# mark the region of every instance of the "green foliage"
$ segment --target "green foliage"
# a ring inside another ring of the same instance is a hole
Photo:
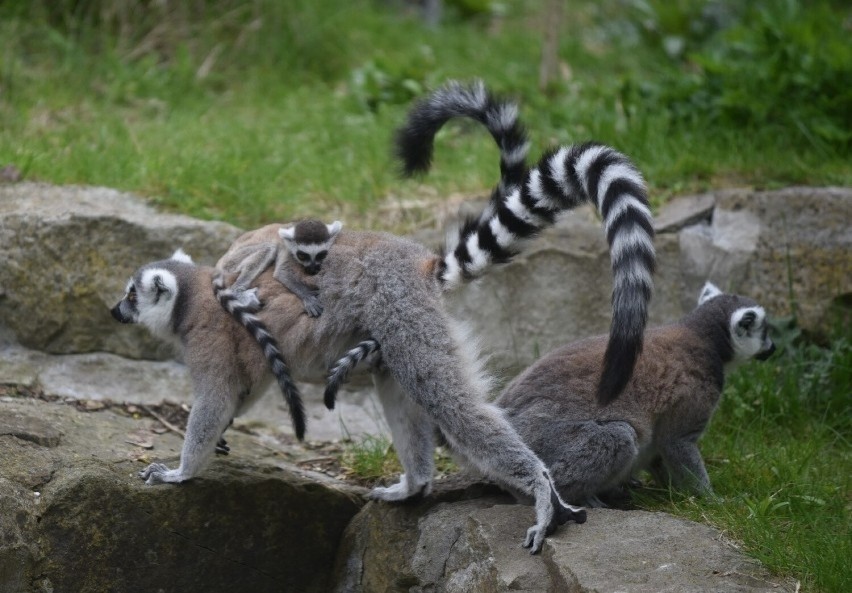
[[[728,2],[679,2],[672,5],[642,3],[652,25],[645,28],[658,34],[660,45],[672,60],[674,68],[658,81],[640,83],[631,82],[623,93],[633,108],[654,112],[664,109],[675,120],[683,120],[695,125],[709,125],[742,130],[781,128],[793,132],[792,146],[804,142],[823,152],[835,151],[847,155],[852,142],[852,45],[848,41],[848,32],[838,25],[837,19],[852,16],[848,8],[839,15],[837,8],[826,2],[800,2],[796,0],[764,0],[735,8]]]
[[[393,450],[391,441],[385,436],[367,435],[360,440],[348,446],[341,460],[341,465],[348,474],[362,480],[369,482],[376,482],[380,479],[397,475],[402,470]]]
[[[0,4],[0,165],[15,164],[30,180],[110,186],[149,195],[161,206],[199,217],[223,219],[244,227],[317,214],[348,218],[352,224],[407,231],[381,212],[384,201],[422,201],[424,212],[404,219],[423,220],[437,208],[431,202],[452,192],[484,192],[497,181],[497,150],[480,127],[452,125],[440,138],[434,168],[424,180],[400,181],[391,157],[390,139],[412,98],[450,78],[484,78],[494,90],[518,97],[534,143],[532,154],[552,144],[595,140],[610,143],[633,157],[650,181],[652,200],[659,205],[669,195],[725,184],[777,185],[783,183],[846,184],[852,182],[847,153],[839,150],[826,125],[803,117],[802,109],[818,109],[832,88],[849,89],[831,78],[838,70],[823,71],[823,93],[808,106],[791,106],[804,128],[775,123],[743,125],[722,114],[719,97],[693,108],[695,80],[709,77],[691,56],[707,53],[721,36],[748,27],[754,11],[736,8],[737,3],[646,0],[602,2],[577,2],[567,11],[560,38],[561,77],[544,92],[536,88],[546,3],[519,0],[484,3],[473,19],[452,8],[438,27],[425,26],[416,10],[376,0],[329,1],[211,0],[168,2],[101,0],[10,0]],[[825,19],[827,41],[842,35],[843,8],[831,7],[833,18]],[[766,88],[766,106],[784,103],[788,86]],[[772,54],[757,51],[747,64],[730,63],[731,68],[758,68],[752,62]],[[814,21],[827,8],[803,12],[802,23]],[[816,143],[801,143],[801,129],[811,130]],[[824,120],[844,131],[829,110]],[[681,52],[665,52],[678,44]]]
[[[348,445],[341,459],[341,466],[350,477],[371,485],[377,484],[381,481],[388,482],[395,480],[403,470],[394,451],[391,441],[383,435],[366,435],[359,440]],[[458,471],[458,465],[439,447],[435,453],[436,477]]]

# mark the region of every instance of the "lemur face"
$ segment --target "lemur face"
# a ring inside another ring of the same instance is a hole
[[[341,223],[337,221],[327,225],[319,221],[313,220],[299,222],[293,226],[279,229],[279,235],[292,255],[303,268],[308,275],[312,276],[318,273],[330,249],[342,227]]]
[[[171,259],[146,265],[139,269],[127,284],[125,295],[111,310],[112,316],[121,323],[136,323],[144,325],[155,335],[168,336],[173,335],[172,320],[178,292],[178,283],[175,266],[181,264],[175,262],[191,263],[191,259],[179,250]]]
[[[733,354],[733,362],[737,363],[752,359],[764,361],[769,358],[775,351],[775,345],[768,336],[768,328],[765,310],[750,299],[739,296],[725,294],[711,282],[707,282],[702,290],[698,300],[699,306],[713,299],[720,298],[724,311],[730,311],[728,327]]]
[[[762,361],[767,359],[775,352],[775,345],[768,336],[768,326],[766,322],[766,315],[764,309],[758,306],[738,308],[732,315],[730,321],[731,342],[733,347],[735,361],[745,361],[753,358]]]
[[[299,263],[304,269],[307,274],[312,276],[320,271],[322,263],[325,259],[328,253],[328,243],[323,243],[316,245],[301,245],[295,250],[294,255]]]

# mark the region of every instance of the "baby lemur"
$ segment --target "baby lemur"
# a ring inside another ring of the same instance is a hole
[[[776,348],[768,336],[765,310],[748,297],[725,294],[708,282],[699,296],[698,307],[675,324],[649,329],[632,378],[619,398],[607,407],[598,406],[594,389],[605,345],[605,336],[575,342],[559,348],[539,360],[510,383],[495,402],[522,437],[547,465],[563,499],[574,504],[599,504],[598,496],[619,487],[641,469],[650,469],[658,482],[701,494],[712,490],[697,444],[707,426],[721,396],[725,375],[738,363],[751,359],[766,360]]]
[[[617,354],[605,367],[614,374],[603,390],[607,398],[616,397],[622,377],[629,375],[641,344],[654,260],[650,214],[642,178],[627,157],[604,145],[587,144],[551,151],[531,171],[525,168],[527,140],[517,120],[517,105],[494,98],[481,83],[470,85],[448,84],[414,106],[411,117],[419,123],[400,132],[404,137],[431,138],[444,121],[459,115],[483,121],[500,146],[504,175],[486,210],[451,235],[441,256],[411,241],[383,233],[341,231],[315,280],[325,308],[321,317],[305,316],[302,302],[265,270],[252,284],[263,306],[250,326],[265,331],[297,378],[319,380],[333,361],[368,337],[382,344],[382,363],[370,369],[404,472],[395,485],[373,488],[371,497],[386,501],[401,501],[430,493],[434,468],[435,433],[439,432],[456,454],[490,478],[534,499],[536,519],[523,542],[534,553],[540,551],[545,537],[568,519],[585,520],[585,512],[560,502],[548,470],[495,406],[485,401],[490,385],[472,341],[446,311],[443,292],[485,273],[492,265],[507,261],[560,214],[588,200],[601,210],[612,250],[614,281],[611,344]],[[238,303],[228,309],[220,306],[211,287],[216,270],[169,259],[141,267],[130,284],[155,294],[153,275],[174,288],[168,299],[146,298],[142,309],[128,319],[180,338],[196,391],[178,470],[154,463],[139,474],[150,484],[185,481],[198,474],[211,457],[217,440],[233,415],[249,406],[269,380],[264,347],[239,325],[248,325]],[[227,260],[242,247],[274,241],[281,227],[274,224],[242,235],[222,259]],[[128,309],[126,296],[113,310]]]
[[[221,289],[223,298],[232,298],[238,303],[250,308],[259,308],[260,304],[256,296],[256,291],[249,288],[259,275],[274,262],[274,277],[302,300],[305,311],[312,317],[319,316],[323,311],[315,288],[306,284],[305,280],[316,275],[343,225],[338,220],[329,225],[317,220],[303,220],[279,230],[280,241],[247,245],[232,251],[217,264],[224,273],[238,273],[237,279],[228,287]]]

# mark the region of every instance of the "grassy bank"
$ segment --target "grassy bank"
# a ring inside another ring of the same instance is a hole
[[[96,0],[6,1],[0,7],[0,164],[13,163],[27,178],[52,182],[97,184],[137,191],[170,209],[250,227],[274,220],[331,212],[361,224],[383,225],[377,205],[396,198],[439,198],[452,191],[471,192],[489,189],[497,177],[497,152],[483,131],[456,127],[441,137],[435,170],[423,183],[398,180],[388,143],[411,98],[449,78],[483,77],[493,88],[519,97],[535,144],[533,154],[550,145],[594,139],[612,144],[633,157],[647,176],[657,202],[673,194],[726,185],[849,184],[852,50],[844,37],[850,11],[839,3],[756,2],[745,8],[734,2],[572,2],[560,22],[557,70],[544,90],[539,87],[539,67],[547,20],[543,1],[483,2],[486,10],[463,15],[450,1],[442,25],[431,29],[406,3],[217,0],[159,3]]]

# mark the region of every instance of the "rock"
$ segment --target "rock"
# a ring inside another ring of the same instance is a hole
[[[50,355],[13,344],[0,347],[0,385],[14,385],[28,389],[36,387],[45,395],[52,398],[83,400],[90,404],[103,401],[113,403],[155,406],[164,403],[191,405],[193,398],[192,383],[186,367],[179,362],[134,360],[107,353]],[[328,411],[323,404],[322,385],[301,384],[308,422],[307,438],[312,441],[356,440],[364,435],[390,434],[373,388],[365,386],[349,386],[340,390],[335,411]],[[235,420],[235,427],[250,429],[259,434],[294,436],[289,415],[279,388],[273,382],[255,405],[244,415]],[[0,434],[4,424],[0,418]]]
[[[710,221],[712,216],[716,201],[715,194],[700,194],[702,195],[676,197],[665,204],[654,217],[654,227],[657,234],[677,232],[688,226]]]
[[[493,593],[514,591],[584,593],[629,591],[639,593],[680,592],[699,593],[792,591],[794,587],[771,576],[759,564],[744,557],[714,529],[660,513],[598,509],[589,511],[588,521],[584,525],[567,524],[547,540],[540,556],[531,556],[519,545],[525,532],[534,519],[533,508],[510,503],[506,498],[492,495],[479,498],[427,503],[406,507],[368,503],[347,528],[336,564],[335,591],[342,593],[408,591],[412,593],[434,592],[453,593]]]
[[[159,213],[135,196],[103,188],[79,187],[59,187],[41,184],[22,183],[13,185],[0,185],[0,262],[0,325],[9,328],[20,343],[34,349],[55,353],[73,353],[107,351],[135,358],[165,358],[173,354],[140,327],[118,332],[108,310],[122,296],[129,276],[140,264],[168,257],[179,246],[201,263],[214,263],[241,230],[223,223],[198,221],[189,217]]]
[[[852,188],[797,188],[793,187],[778,191],[762,192],[739,190],[717,192],[712,223],[693,226],[680,231],[681,265],[687,286],[698,286],[707,277],[724,289],[743,293],[755,298],[775,317],[795,315],[799,326],[812,334],[832,334],[840,322],[849,323],[852,289]]]
[[[236,431],[227,433],[235,454],[214,460],[201,477],[183,485],[148,487],[135,474],[151,460],[176,463],[182,439],[169,431],[160,435],[150,430],[151,418],[137,418],[107,408],[98,412],[82,412],[73,406],[27,398],[0,398],[0,418],[28,419],[25,434],[44,433],[46,426],[63,435],[60,442],[39,444],[0,429],[0,591],[168,591],[225,590],[325,592],[329,586],[329,567],[344,528],[363,503],[363,490],[296,467],[281,452],[262,445],[252,436]],[[147,451],[127,441],[126,436],[147,431],[154,449]]]

